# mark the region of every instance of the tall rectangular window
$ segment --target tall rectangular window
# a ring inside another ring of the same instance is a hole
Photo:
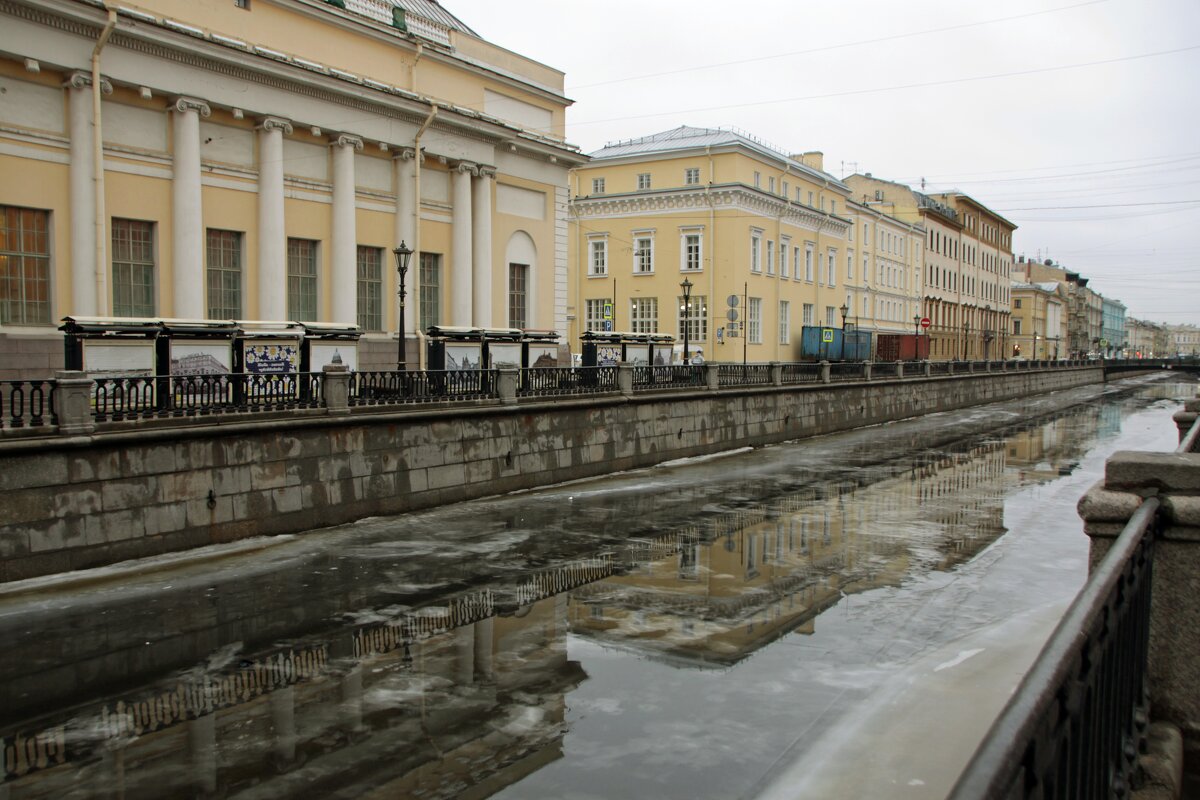
[[[647,190],[651,188],[651,178],[650,173],[639,173],[637,176],[637,190]]]
[[[509,285],[508,289],[509,309],[509,327],[523,329],[529,327],[528,312],[528,295],[529,265],[509,263]]]
[[[698,185],[700,182],[700,168],[687,168],[685,171],[685,185]]]
[[[698,232],[685,231],[681,236],[681,271],[697,271],[702,269],[702,235]]]
[[[206,237],[207,277],[207,314],[210,319],[234,320],[242,318],[242,256],[243,232],[213,229],[208,229]]]
[[[779,343],[785,345],[790,344],[790,303],[787,301],[779,301]]]
[[[702,344],[708,337],[707,296],[692,295],[689,299],[687,321],[689,343]],[[677,307],[679,311],[677,319],[678,340],[682,341],[684,330],[684,299],[681,295],[677,297]]]
[[[775,241],[768,239],[767,241],[766,258],[767,275],[775,275]]]
[[[592,277],[602,277],[607,275],[607,239],[599,238],[589,240],[588,276]]]
[[[112,218],[112,261],[113,315],[120,317],[149,317],[154,315],[154,242],[152,222]]]
[[[779,262],[780,277],[785,279],[789,277],[789,261],[791,249],[790,239],[784,238],[780,241]]]
[[[814,322],[814,305],[809,303],[804,303],[802,311],[803,314],[802,321],[803,326],[812,326]]]
[[[592,178],[592,194],[605,194],[605,178]]]
[[[288,307],[289,319],[297,321],[316,321],[318,317],[317,295],[318,277],[317,257],[318,245],[317,241],[295,238],[289,238],[287,242],[288,250],[287,268],[288,272]]]
[[[635,274],[649,274],[654,272],[654,236],[635,234],[633,242],[634,246],[634,261],[633,270]]]
[[[836,267],[837,263],[836,256],[836,252],[832,250],[828,252],[827,263],[828,272],[827,273],[827,284],[830,286],[835,286],[837,282]]]
[[[358,245],[357,250],[357,324],[363,331],[383,331],[383,287],[382,274],[383,252],[382,248]]]
[[[833,306],[826,306],[826,316],[825,325],[828,327],[837,327],[837,309]]]
[[[793,275],[795,280],[801,280],[801,251],[799,246],[794,246],[792,251],[793,253],[792,263],[793,269]]]
[[[804,279],[809,282],[812,282],[814,277],[813,272],[814,251],[811,244],[806,246],[805,253],[805,262]]]
[[[762,298],[748,297],[747,320],[747,334],[749,343],[756,344],[762,344]]]
[[[0,205],[0,324],[50,324],[49,212],[40,210]]]
[[[635,333],[658,333],[658,315],[657,298],[632,298],[631,305],[630,330]]]
[[[854,279],[854,252],[852,251],[848,251],[847,260],[847,273],[846,277],[848,281]]]
[[[751,235],[750,268],[752,272],[758,273],[762,271],[761,256],[761,252],[762,240],[759,232],[753,231]]]
[[[420,331],[440,324],[441,296],[440,278],[441,274],[441,254],[421,252],[420,257],[419,274],[419,289]]]
[[[612,300],[609,298],[585,299],[585,331],[605,331],[611,329],[605,316],[606,310],[612,309]]]

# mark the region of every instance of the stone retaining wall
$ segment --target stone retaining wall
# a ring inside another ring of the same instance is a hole
[[[0,581],[10,581],[265,534],[293,532],[650,465],[667,460],[783,441],[1104,381],[1100,366],[841,384],[751,388],[613,396],[389,412],[361,409],[340,417],[319,409],[272,418],[166,427],[148,423],[133,430],[0,443]]]

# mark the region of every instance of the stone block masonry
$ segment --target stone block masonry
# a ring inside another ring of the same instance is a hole
[[[0,581],[10,581],[257,536],[295,532],[656,464],[668,460],[778,442],[1104,381],[1101,367],[1018,371],[885,381],[611,395],[398,411],[357,408],[351,414],[329,415],[316,411],[244,421],[162,427],[149,425],[119,432],[0,442]]]

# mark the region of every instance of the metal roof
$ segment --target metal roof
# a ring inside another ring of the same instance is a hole
[[[589,155],[595,160],[662,153],[699,148],[738,145],[770,158],[791,164],[796,170],[817,175],[847,189],[842,182],[828,173],[813,168],[752,137],[733,130],[701,128],[684,125],[670,130],[642,137],[610,143]]]

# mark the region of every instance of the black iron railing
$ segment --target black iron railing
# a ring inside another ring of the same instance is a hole
[[[7,429],[19,429],[43,427],[48,424],[57,424],[57,418],[54,407],[56,384],[54,380],[16,380],[0,382],[0,427]]]
[[[865,365],[860,362],[836,362],[830,364],[830,380],[833,382],[850,381],[863,379],[865,375]]]
[[[277,375],[242,374],[214,375],[143,376],[93,379],[92,403],[95,421],[99,422],[251,412],[260,412],[319,407],[323,405],[322,373],[290,373]]]
[[[1128,797],[1145,735],[1148,707],[1147,669],[1153,548],[1159,525],[1157,498],[1148,498],[1138,509],[1081,591],[957,783],[950,797],[956,800],[987,800],[991,798],[1105,798]]]
[[[718,364],[718,378],[720,386],[757,385],[771,384],[770,364]]]
[[[682,365],[678,366],[646,366],[633,366],[633,385],[635,389],[656,388],[701,387],[706,385],[706,373],[703,366]]]
[[[898,373],[899,362],[877,362],[872,365],[871,373],[873,379],[893,378],[897,377]]]
[[[800,363],[785,363],[781,365],[781,379],[783,384],[810,383],[819,383],[821,379],[821,364],[814,362],[804,362]]]
[[[612,366],[607,367],[551,368],[532,368],[521,371],[518,395],[523,396],[547,396],[602,393],[618,391],[617,368]]]
[[[489,370],[449,370],[445,371],[372,371],[352,373],[350,379],[350,404],[355,406],[406,403],[422,403],[488,399],[496,397],[496,372]]]

